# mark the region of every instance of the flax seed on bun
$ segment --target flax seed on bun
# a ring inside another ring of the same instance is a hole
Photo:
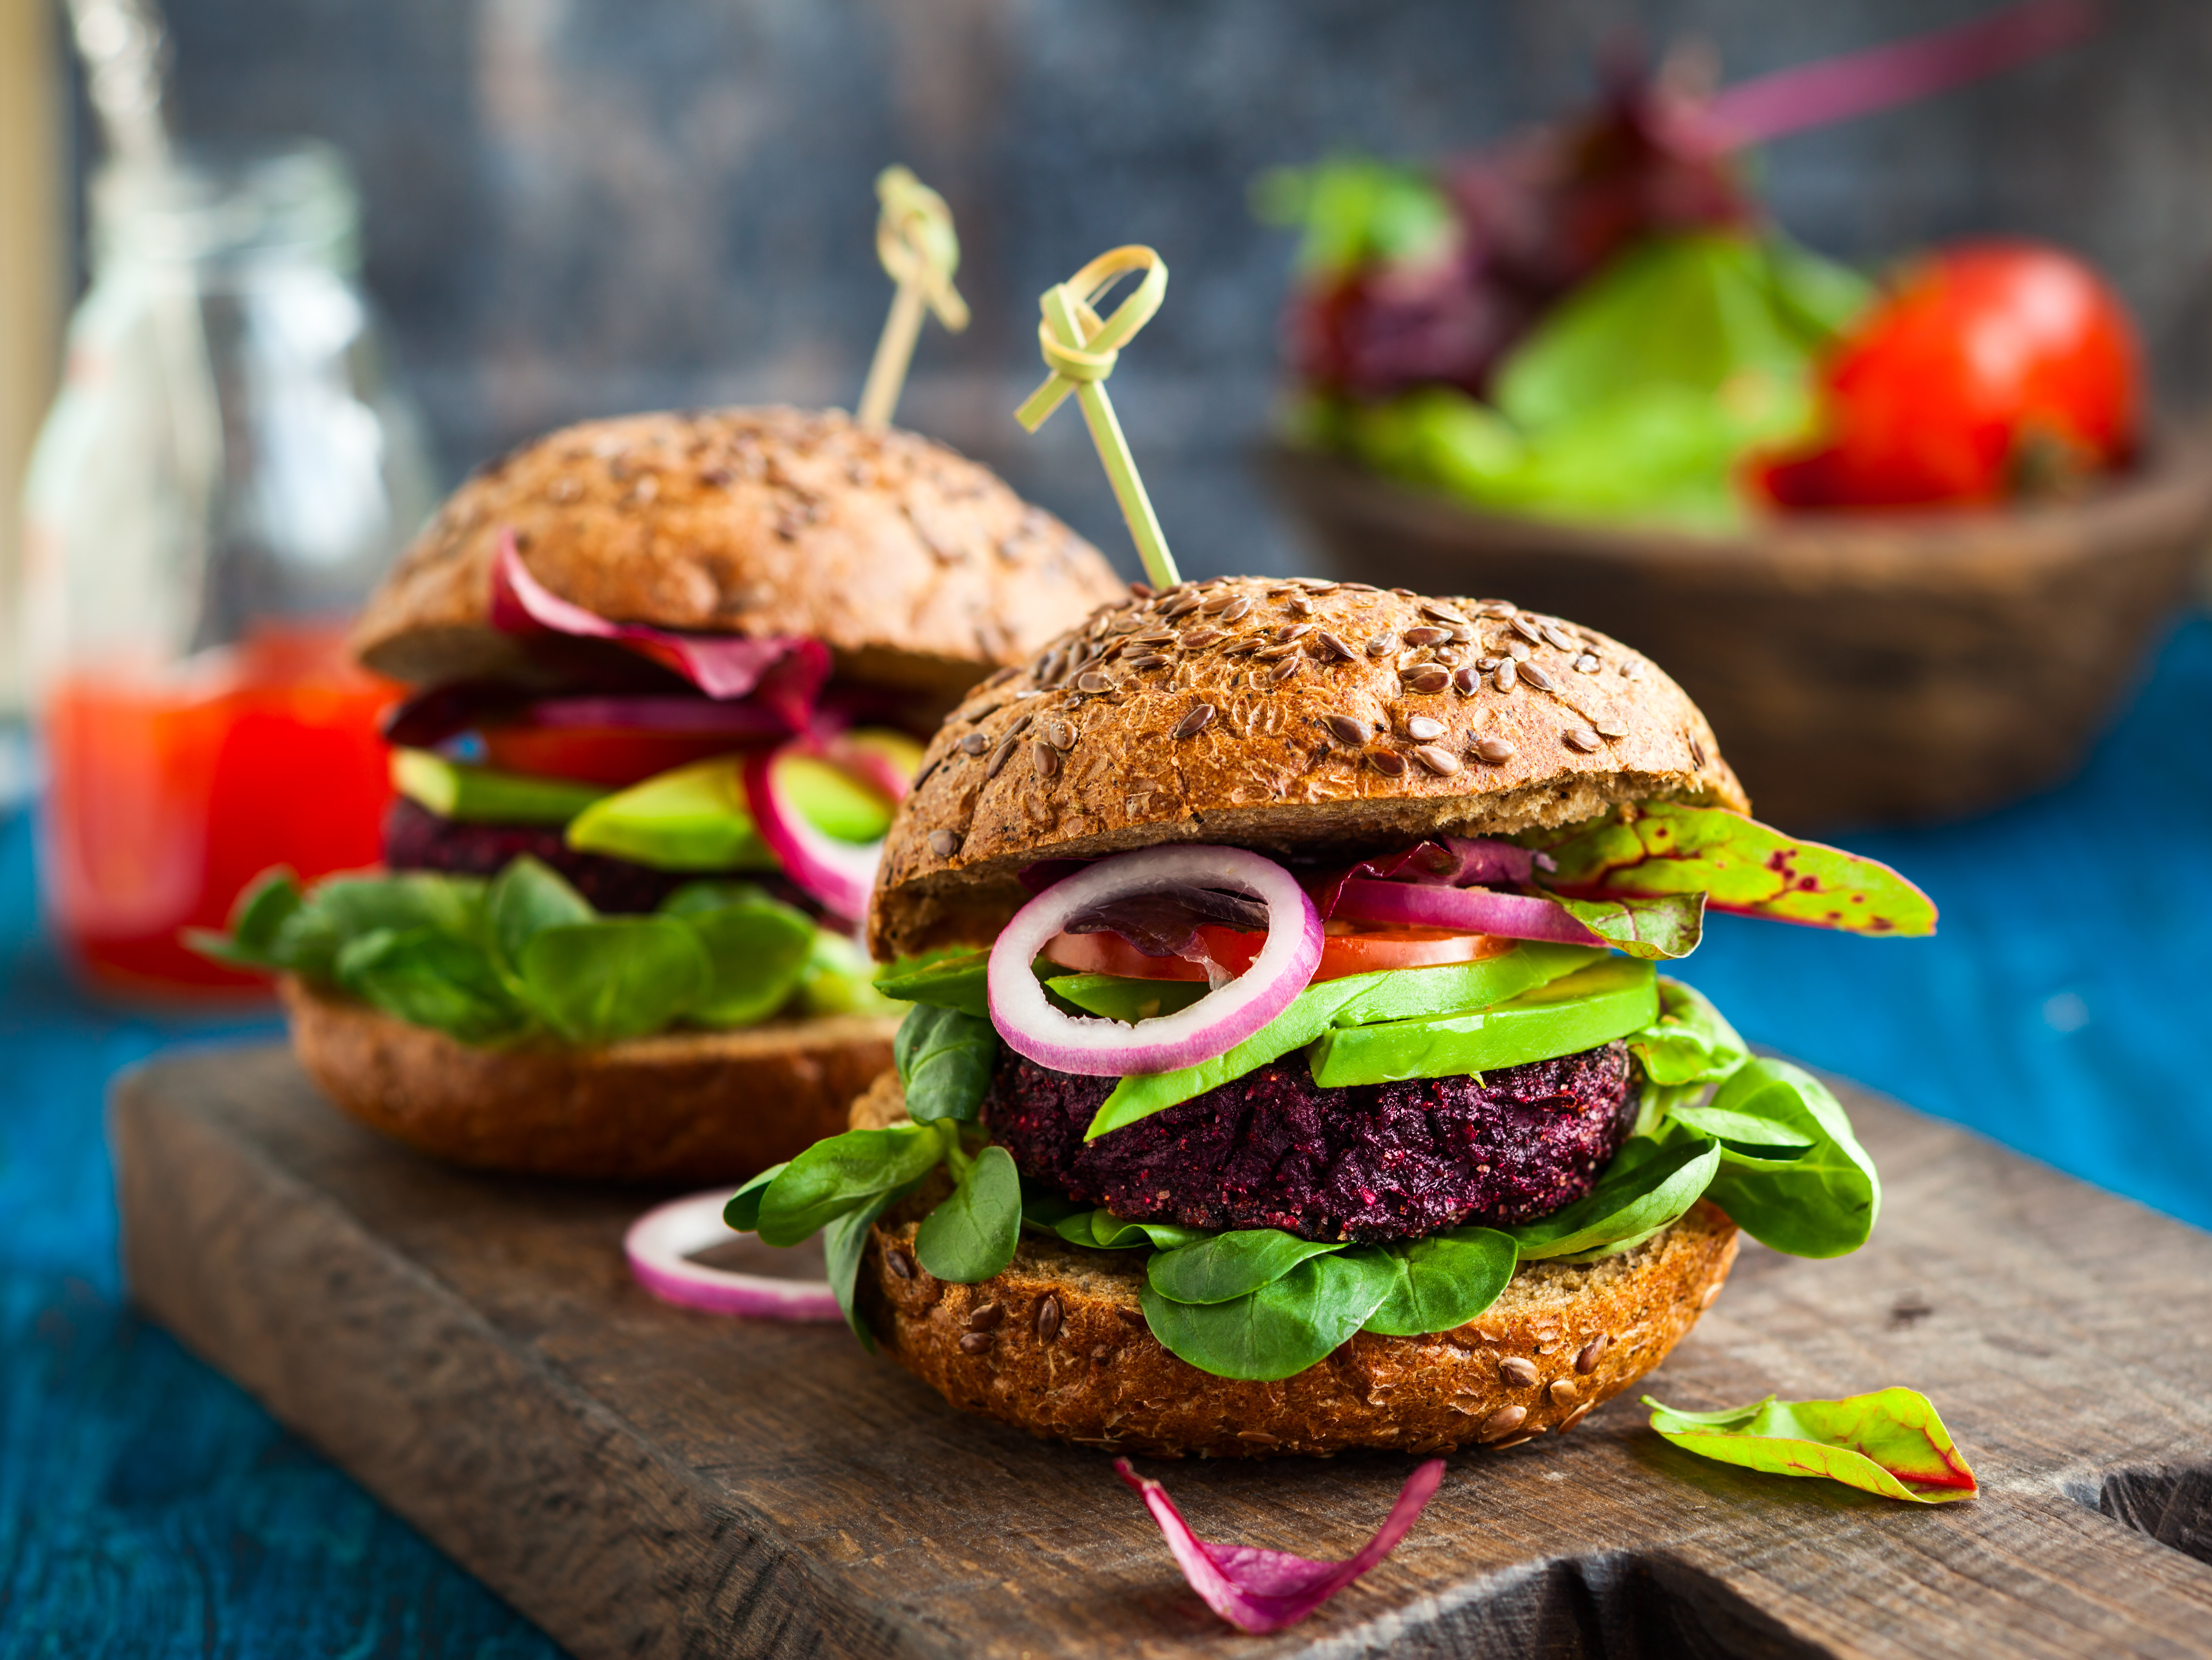
[[[940,729],[889,840],[870,917],[871,949],[882,958],[946,945],[987,946],[1027,897],[1016,875],[1026,865],[1179,841],[1224,842],[1278,854],[1358,853],[1439,832],[1480,836],[1579,821],[1617,803],[1665,799],[1749,810],[1703,715],[1674,682],[1641,654],[1595,631],[1498,601],[1446,599],[1307,580],[1232,578],[1127,596],[969,694]]]
[[[765,408],[637,415],[572,425],[514,451],[465,483],[409,548],[358,622],[355,648],[368,667],[410,684],[528,675],[530,662],[488,623],[492,565],[501,531],[511,528],[531,572],[556,594],[609,618],[686,631],[817,637],[832,648],[839,676],[952,697],[992,669],[1025,660],[1073,615],[1126,592],[1099,554],[1049,514],[1025,503],[993,473],[944,446],[901,429],[863,429],[842,412]]]

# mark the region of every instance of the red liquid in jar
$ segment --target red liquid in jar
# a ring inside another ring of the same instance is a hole
[[[266,986],[266,980],[204,960],[178,940],[183,927],[222,928],[240,891],[268,866],[285,864],[304,879],[378,862],[381,817],[391,796],[386,750],[375,727],[398,690],[352,665],[340,627],[261,628],[242,643],[160,676],[70,675],[52,688],[43,720],[49,775],[42,813],[41,880],[49,926],[66,957],[100,988],[143,997],[235,996]]]

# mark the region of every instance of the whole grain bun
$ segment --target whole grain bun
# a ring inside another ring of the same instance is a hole
[[[739,1182],[844,1129],[850,1103],[890,1063],[896,1018],[840,1017],[775,1022],[736,1031],[664,1035],[589,1049],[550,1045],[495,1049],[476,1048],[287,978],[281,988],[298,1060],[335,1104],[363,1123],[423,1151],[472,1167],[583,1179],[707,1184]]]
[[[1582,821],[1617,803],[1666,799],[1749,809],[1701,713],[1674,682],[1640,654],[1595,631],[1497,601],[1443,599],[1321,581],[1235,578],[1129,595],[970,694],[941,727],[890,833],[871,908],[870,945],[879,958],[949,945],[988,945],[1028,896],[1016,873],[1038,860],[1091,857],[1166,842],[1215,841],[1284,854],[1358,854],[1431,834],[1493,835]]]
[[[1024,658],[1089,607],[1126,593],[1099,554],[1051,515],[1023,502],[992,472],[943,446],[903,430],[860,429],[842,412],[768,408],[639,415],[572,425],[514,451],[464,483],[404,553],[356,623],[354,648],[368,667],[406,683],[431,684],[467,678],[529,678],[531,662],[488,622],[492,566],[501,530],[511,527],[532,575],[556,593],[611,619],[718,634],[812,635],[831,647],[841,674],[951,696],[994,667]]]
[[[935,1280],[915,1260],[915,1213],[893,1212],[872,1229],[859,1274],[860,1306],[888,1354],[956,1406],[1051,1438],[1154,1456],[1324,1455],[1358,1447],[1440,1454],[1473,1444],[1498,1449],[1573,1427],[1588,1412],[1655,1369],[1718,1293],[1736,1254],[1736,1228],[1717,1208],[1703,1201],[1679,1222],[1630,1251],[1589,1264],[1524,1264],[1484,1315],[1457,1330],[1411,1339],[1358,1334],[1320,1364],[1279,1383],[1237,1382],[1204,1373],[1172,1355],[1150,1335],[1139,1304],[1142,1253],[1099,1251],[1025,1234],[1010,1266],[991,1280],[970,1286]]]

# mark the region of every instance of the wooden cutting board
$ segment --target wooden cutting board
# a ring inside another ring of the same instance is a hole
[[[1788,1260],[1747,1243],[1727,1292],[1648,1388],[1688,1408],[1913,1384],[1934,1396],[1985,1484],[1979,1500],[1926,1509],[1713,1465],[1668,1447],[1623,1396],[1565,1437],[1459,1457],[1416,1531],[1385,1565],[1302,1626],[1268,1639],[1236,1636],[1183,1586],[1154,1527],[1102,1454],[1049,1445],[955,1412],[837,1329],[741,1323],[663,1307],[630,1283],[618,1243],[641,1197],[468,1175],[425,1161],[339,1119],[278,1048],[181,1054],[126,1077],[112,1105],[128,1274],[144,1306],[578,1655],[598,1656],[2212,1656],[2212,1238],[1856,1091],[1847,1100],[1888,1185],[1882,1223],[1869,1249],[1832,1263]],[[1382,1455],[1251,1464],[1151,1462],[1203,1536],[1337,1558],[1364,1542],[1414,1461]]]

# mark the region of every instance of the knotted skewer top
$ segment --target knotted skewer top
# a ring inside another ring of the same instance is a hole
[[[949,209],[943,198],[902,165],[884,168],[875,181],[880,208],[875,240],[879,260],[898,287],[871,367],[856,416],[862,426],[887,425],[901,393],[926,307],[950,332],[964,331],[969,320],[969,309],[951,281],[960,259],[958,240]]]
[[[1024,429],[1034,432],[1071,393],[1076,394],[1150,581],[1158,588],[1179,581],[1176,568],[1103,384],[1118,362],[1119,350],[1152,318],[1164,296],[1169,271],[1158,252],[1148,246],[1132,245],[1111,249],[1041,296],[1040,350],[1051,374],[1015,413]],[[1095,304],[1121,277],[1141,270],[1143,280],[1102,320]]]

